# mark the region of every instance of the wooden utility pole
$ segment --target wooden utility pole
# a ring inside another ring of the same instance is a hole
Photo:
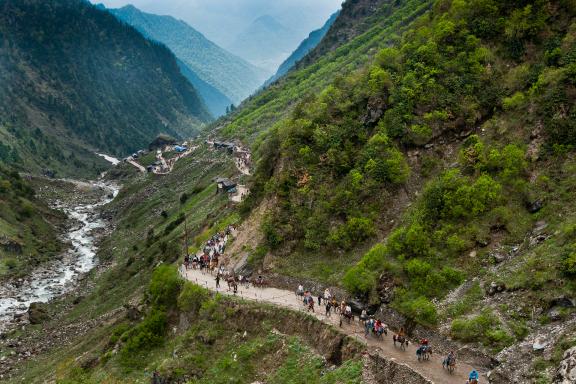
[[[189,248],[188,239],[187,222],[187,218],[186,213],[184,213],[185,221],[184,219],[185,227],[185,248],[186,246],[185,255],[188,256],[189,256]]]

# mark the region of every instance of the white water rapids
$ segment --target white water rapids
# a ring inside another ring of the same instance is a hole
[[[61,203],[54,205],[58,209],[64,211],[76,224],[65,233],[64,239],[72,244],[70,249],[64,253],[62,258],[46,263],[32,271],[27,277],[4,283],[0,285],[0,332],[9,327],[15,316],[25,313],[33,302],[46,302],[71,290],[80,276],[89,271],[97,264],[96,255],[97,249],[94,229],[105,228],[105,223],[97,212],[97,208],[108,203],[114,199],[118,193],[119,188],[113,185],[95,181],[93,188],[101,188],[106,191],[100,201],[94,204],[90,204],[71,206]]]

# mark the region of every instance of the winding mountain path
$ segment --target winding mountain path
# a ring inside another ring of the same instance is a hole
[[[145,168],[141,165],[135,161],[133,160],[127,160],[128,163],[132,165],[140,171],[140,172],[145,173],[147,172]]]
[[[392,332],[388,332],[388,336],[384,336],[384,340],[376,340],[372,335],[365,339],[363,326],[356,321],[349,325],[345,321],[341,330],[348,335],[357,339],[368,346],[371,352],[375,352],[385,358],[407,366],[432,382],[442,384],[466,384],[468,374],[474,367],[459,361],[455,372],[451,376],[442,366],[443,356],[433,355],[429,361],[418,362],[415,354],[417,346],[410,344],[404,352],[398,347],[394,347],[392,339]],[[293,292],[270,287],[264,288],[244,287],[239,285],[238,297],[258,302],[276,305],[298,311],[306,311],[301,301]],[[185,279],[216,292],[227,295],[234,295],[227,288],[226,282],[222,279],[220,288],[216,288],[215,277],[210,274],[191,269],[186,271],[182,266],[179,271]],[[339,316],[333,313],[331,317],[324,316],[324,307],[316,308],[315,317],[324,322],[339,327]],[[482,372],[481,382],[488,383],[486,372]]]

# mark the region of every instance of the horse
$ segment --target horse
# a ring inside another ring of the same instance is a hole
[[[353,316],[352,312],[341,311],[340,313],[340,317],[339,326],[342,327],[343,321],[344,318],[348,324],[351,324],[352,318],[353,320]]]
[[[310,301],[309,299],[307,310],[310,312],[315,312],[314,307],[314,300],[312,297]]]
[[[405,336],[396,334],[394,335],[393,336],[393,342],[395,347],[397,342],[400,343],[400,348],[403,350],[405,350],[408,345],[408,341]]]
[[[456,365],[456,358],[454,357],[447,357],[443,362],[443,368],[447,369],[450,374],[451,374],[455,371]]]
[[[429,360],[429,359],[432,354],[432,347],[431,347],[427,345],[422,345],[417,349],[416,354],[419,362],[420,361],[425,360]]]
[[[260,288],[264,288],[267,284],[267,283],[264,278],[256,278],[252,283],[254,287]]]
[[[214,270],[218,267],[218,259],[212,259],[209,264],[209,269],[211,274],[212,274]]]
[[[478,380],[476,379],[471,379],[473,380],[469,380],[468,379],[467,384],[478,384]]]
[[[228,285],[228,290],[230,290],[236,283],[235,278],[234,276],[230,276],[226,278],[226,281]]]
[[[249,279],[242,275],[240,275],[238,281],[238,283],[242,286],[244,286],[247,290],[249,287],[249,283],[250,285]]]
[[[374,327],[372,331],[376,336],[377,338],[382,339],[383,339],[383,335],[387,335],[387,330],[385,325],[383,323],[382,325],[378,327]]]

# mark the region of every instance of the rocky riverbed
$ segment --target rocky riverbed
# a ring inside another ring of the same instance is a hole
[[[93,268],[97,263],[96,255],[98,240],[106,230],[106,223],[99,213],[99,208],[113,200],[120,189],[112,184],[101,181],[89,183],[67,180],[60,180],[49,183],[38,189],[38,194],[50,201],[54,208],[64,211],[68,216],[70,223],[66,232],[63,236],[63,240],[69,244],[68,250],[52,261],[44,264],[32,271],[24,278],[20,278],[5,282],[0,285],[0,332],[4,332],[16,326],[30,321],[29,309],[33,303],[45,303],[71,290],[82,276]],[[66,193],[55,193],[56,189]],[[40,306],[33,305],[32,310]]]

